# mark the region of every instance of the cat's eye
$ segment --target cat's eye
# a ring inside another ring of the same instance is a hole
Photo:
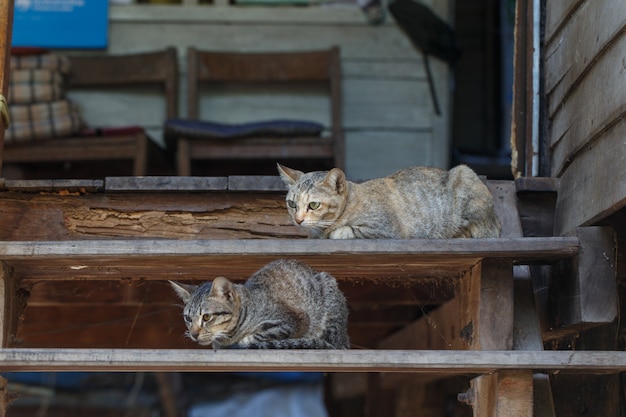
[[[320,202],[310,202],[308,206],[310,210],[317,210],[320,206]]]
[[[184,321],[188,323],[191,322],[191,317],[189,315],[185,314],[184,317]]]
[[[297,204],[292,200],[287,200],[287,203],[288,207],[293,208],[291,209],[295,209],[297,208]]]
[[[202,318],[203,322],[207,322],[211,319],[211,315],[209,314],[203,314]]]

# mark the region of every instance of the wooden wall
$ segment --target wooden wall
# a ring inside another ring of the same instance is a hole
[[[335,44],[341,47],[344,84],[343,99],[348,175],[356,180],[385,175],[404,167],[417,164],[447,167],[449,158],[450,85],[447,66],[434,59],[430,61],[435,75],[437,92],[443,111],[442,117],[434,113],[420,54],[414,48],[389,17],[383,25],[375,26],[368,24],[362,12],[356,6],[279,8],[273,7],[119,5],[112,5],[110,9],[110,28],[108,53],[122,53],[174,46],[178,49],[181,63],[181,116],[186,115],[185,86],[185,54],[187,46],[219,50],[283,50],[324,48]],[[109,91],[97,95],[75,94],[70,96],[79,103],[88,121],[93,124],[102,125],[135,123],[147,126],[159,137],[163,107],[149,91],[142,97],[119,97]],[[244,99],[223,98],[223,107],[202,114],[207,118],[236,122],[251,117],[272,117],[268,109],[278,110],[276,115],[300,116],[313,111],[313,118],[323,122],[327,119],[327,109],[318,96],[307,94],[264,106],[262,112]],[[448,16],[448,0],[424,0],[442,17]]]
[[[626,205],[626,2],[622,0],[555,0],[546,2],[545,63],[548,128],[548,141],[551,152],[551,166],[552,176],[560,178],[560,188],[556,209],[556,234],[566,234],[576,226],[597,223]]]

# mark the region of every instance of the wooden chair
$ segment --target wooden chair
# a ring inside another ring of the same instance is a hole
[[[103,129],[89,129],[77,136],[57,138],[21,143],[9,143],[4,146],[4,164],[34,164],[48,162],[60,162],[132,160],[132,175],[142,176],[147,174],[149,155],[157,155],[165,160],[163,150],[151,140],[142,127],[135,126],[111,127]],[[164,94],[166,113],[163,118],[175,118],[178,113],[178,68],[177,53],[173,47],[160,51],[122,55],[70,56],[71,67],[67,82],[69,91],[81,89],[95,90],[110,87],[122,87],[130,89],[144,88],[148,85],[161,87]]]
[[[190,46],[188,50],[188,119],[172,121],[166,124],[165,130],[168,147],[177,152],[177,175],[192,175],[192,160],[270,160],[274,171],[276,160],[295,159],[326,159],[331,166],[344,167],[344,140],[342,131],[340,50],[337,46],[326,50],[312,51],[260,53],[235,53],[203,51]],[[243,85],[274,88],[313,84],[322,86],[327,94],[330,111],[329,126],[321,126],[325,132],[321,135],[313,135],[295,131],[288,120],[261,122],[263,126],[260,130],[254,122],[235,125],[225,125],[209,122],[204,124],[200,119],[200,91],[202,86]],[[279,126],[282,121],[286,126]]]

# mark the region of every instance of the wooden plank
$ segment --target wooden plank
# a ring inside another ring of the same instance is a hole
[[[13,272],[5,263],[0,261],[0,347],[7,347],[13,343],[18,330],[18,326],[21,315],[26,307],[27,293],[18,288],[18,282]]]
[[[101,191],[104,187],[104,180],[76,180],[52,179],[50,180],[5,180],[5,189],[9,191],[24,192],[47,193],[68,193],[87,192],[91,193]]]
[[[566,22],[567,22],[571,14],[587,0],[562,0],[551,2],[546,4],[546,26],[545,33],[546,39],[552,38],[558,31],[561,26]]]
[[[271,191],[286,192],[287,188],[279,176],[228,176],[228,189],[232,191]]]
[[[561,177],[555,212],[555,235],[562,235],[573,232],[576,227],[594,224],[618,210],[626,205],[626,181],[616,180],[626,178],[626,148],[622,140],[626,135],[626,118],[623,118],[589,147],[578,153]]]
[[[152,192],[161,192],[182,191],[186,192],[211,191],[224,191],[228,189],[228,177],[190,177],[168,176],[130,176],[126,177],[105,177],[105,190],[108,192],[129,192],[133,193]]]
[[[0,95],[3,99],[8,100],[9,75],[13,16],[13,1],[4,1],[0,7],[0,32],[3,35],[0,39]],[[4,145],[5,129],[8,127],[4,119],[0,116],[0,173],[2,168]],[[0,416],[4,416],[4,411],[5,401],[0,401]],[[1,104],[8,104],[3,100]],[[9,111],[6,108],[4,110]]]
[[[497,372],[491,375],[485,375],[474,378],[471,382],[471,403],[473,407],[473,417],[533,417],[533,379],[531,371],[506,371],[504,372]]]
[[[38,371],[42,372],[78,370],[89,371],[161,371],[206,372],[298,370],[305,372],[378,372],[382,371],[399,372],[462,374],[484,374],[502,370],[526,370],[565,371],[573,373],[618,373],[626,370],[626,351],[548,351],[534,352],[512,351],[439,351],[391,350],[239,350],[185,349],[165,350],[149,349],[16,349],[0,349],[0,368],[4,371]]]
[[[618,124],[621,123],[626,113],[626,97],[620,92],[626,90],[626,78],[621,71],[615,71],[615,62],[620,62],[626,54],[626,31],[624,31],[616,42],[602,55],[572,92],[566,101],[558,101],[553,104],[558,106],[558,112],[551,115],[551,121],[549,131],[549,141],[552,152],[552,176],[561,177],[571,162],[587,149],[594,146]]]
[[[548,262],[569,258],[577,254],[579,249],[579,240],[575,237],[554,237],[550,238],[502,238],[480,239],[379,239],[329,240],[307,239],[284,239],[274,240],[271,245],[261,240],[250,239],[238,240],[184,240],[180,241],[143,239],[139,240],[126,240],[122,239],[48,242],[28,241],[14,242],[0,241],[0,259],[12,261],[25,260],[34,262],[61,257],[72,257],[71,262],[87,257],[97,258],[119,257],[131,260],[159,256],[179,256],[200,257],[234,255],[302,256],[311,255],[342,256],[413,256],[414,261],[408,265],[431,261],[435,264],[446,262],[452,265],[472,265],[475,260],[483,258],[495,258],[512,260],[518,263],[543,261]]]
[[[462,278],[458,294],[461,315],[460,320],[460,334],[469,349],[476,350],[496,350],[511,349],[513,344],[513,280],[512,263],[502,259],[494,260],[488,259],[479,264]]]
[[[626,26],[626,3],[620,0],[604,0],[602,1],[584,1],[572,17],[566,24],[557,38],[551,40],[546,46],[546,93],[550,96],[548,112],[551,116],[555,113],[575,86],[585,74],[617,39],[622,36]],[[594,32],[594,37],[588,34]],[[548,9],[555,6],[549,5]]]
[[[21,188],[13,192],[0,193],[0,215],[3,225],[0,229],[0,240],[61,240],[124,237],[133,238],[220,239],[303,238],[307,234],[295,226],[286,212],[283,193],[253,192],[205,192],[197,183],[205,183],[205,179],[189,178],[175,180],[176,185],[166,179],[158,180],[133,178],[129,180],[139,187],[133,192],[129,186],[109,181],[109,186],[117,189],[98,194],[84,193],[89,188],[67,189],[63,187],[56,190],[52,186],[55,182],[42,184],[50,187]],[[192,188],[187,192],[170,193],[173,188]],[[152,192],[142,191],[142,187],[153,188]],[[210,188],[212,180],[205,184]],[[14,182],[7,182],[10,187]]]
[[[13,14],[13,0],[5,1],[0,4],[0,32],[2,35],[0,38],[0,95],[4,100],[8,95],[10,53],[11,49]],[[12,305],[10,301],[13,295],[8,277],[8,272],[5,268],[4,263],[0,262],[0,298],[3,304],[0,310],[0,346],[5,347],[11,331],[10,324],[12,321],[9,316],[12,312]],[[0,376],[0,416],[4,417],[10,402],[9,399],[6,379]],[[0,116],[0,172],[2,171],[4,146],[5,130],[7,128],[6,121]],[[0,183],[4,183],[3,179]]]
[[[115,278],[188,279],[225,274],[234,278],[246,277],[266,263],[281,257],[291,257],[300,259],[314,267],[336,274],[337,278],[398,280],[455,278],[474,265],[482,258],[499,258],[509,262],[549,262],[574,256],[578,250],[578,239],[570,238],[470,239],[414,240],[325,240],[287,239],[273,240],[271,244],[261,239],[227,240],[100,240],[41,242],[0,242],[0,258],[18,274],[32,279]],[[241,257],[247,257],[246,263],[242,264]]]
[[[0,244],[0,256],[22,281],[51,280],[162,280],[173,279],[200,282],[222,275],[235,280],[244,280],[264,265],[278,258],[294,258],[302,260],[315,268],[329,272],[339,280],[354,283],[377,283],[405,288],[421,285],[427,295],[429,286],[446,290],[478,262],[476,256],[506,256],[502,251],[508,241],[496,240],[487,244],[495,252],[476,254],[477,242],[465,241],[465,250],[449,250],[462,241],[449,243],[447,248],[443,242],[423,241],[390,241],[381,248],[381,242],[352,241],[312,241],[300,239],[274,241],[269,245],[263,240],[195,241],[139,240],[123,241],[16,242]],[[540,259],[568,257],[574,255],[570,247],[564,252],[557,250],[557,254],[540,251],[524,238],[531,247],[526,247]],[[518,257],[525,252],[513,244],[509,256]],[[440,252],[433,251],[437,245],[443,245]],[[240,262],[243,256],[247,262]]]
[[[580,251],[578,256],[568,262],[558,263],[553,269],[551,296],[552,319],[550,336],[553,337],[587,328],[610,323],[618,316],[618,295],[615,266],[616,258],[615,236],[612,227],[585,227],[576,229],[580,242]]]

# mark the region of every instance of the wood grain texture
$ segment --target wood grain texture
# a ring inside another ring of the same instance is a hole
[[[577,154],[587,148],[591,147],[623,119],[626,112],[626,99],[621,93],[626,87],[626,67],[620,63],[626,54],[626,31],[613,46],[599,58],[597,62],[572,93],[565,101],[556,102],[555,106],[559,106],[559,111],[551,116],[549,134],[552,153],[552,175],[560,178],[571,162],[577,158]]]
[[[381,371],[454,374],[490,373],[500,370],[562,370],[570,372],[596,372],[617,373],[626,368],[626,351],[549,351],[533,352],[511,351],[459,351],[371,350],[282,350],[278,351],[264,350],[221,350],[203,349],[147,350],[133,349],[2,349],[0,353],[0,366],[5,371],[67,371],[71,370],[98,371],[184,371],[202,372],[299,370],[304,372],[319,371],[342,372],[377,372]]]
[[[471,381],[473,416],[478,417],[533,417],[533,379],[531,371],[521,371],[517,370],[499,372],[489,375],[483,375],[475,378]]]
[[[570,15],[587,0],[563,0],[552,2],[546,5],[546,26],[545,33],[546,39],[552,38],[558,31],[562,27],[563,23],[567,21]]]
[[[579,255],[571,260],[558,263],[553,269],[550,307],[552,311],[550,335],[553,339],[563,334],[572,333],[587,328],[611,323],[618,315],[618,294],[615,269],[616,253],[615,235],[611,227],[587,227],[577,229],[580,242],[580,250]]]
[[[107,182],[107,193],[89,193],[81,184],[67,183],[45,183],[43,188],[28,187],[28,183],[23,183],[19,190],[0,193],[0,212],[5,226],[0,229],[0,240],[54,240],[112,238],[116,237],[198,239],[243,238],[286,238],[306,237],[305,233],[295,227],[286,213],[283,192],[243,192],[223,193],[212,191],[213,185],[220,188],[228,183],[225,178],[215,184],[207,179],[190,181],[169,180],[162,177],[158,179],[113,179]],[[245,186],[239,182],[240,188]]]
[[[598,58],[610,48],[612,44],[622,36],[626,26],[626,3],[619,0],[604,0],[600,1],[585,1],[572,17],[568,20],[559,36],[546,44],[546,58],[544,63],[546,70],[546,92],[549,97],[549,114],[553,115],[561,104],[595,63]],[[547,6],[548,9],[560,7],[556,5],[566,2],[556,2]]]
[[[555,211],[555,235],[564,235],[573,231],[576,227],[592,225],[615,212],[626,205],[626,182],[620,179],[626,178],[626,148],[623,141],[626,136],[626,118],[624,118],[604,134],[591,146],[578,153],[560,179],[560,184]]]

